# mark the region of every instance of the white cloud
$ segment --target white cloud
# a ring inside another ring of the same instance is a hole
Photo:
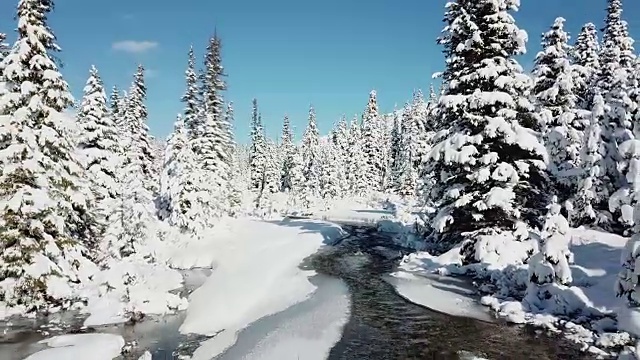
[[[159,44],[157,42],[149,41],[142,41],[127,40],[123,41],[116,42],[112,44],[112,50],[120,51],[137,54],[146,52],[153,49],[157,48]]]

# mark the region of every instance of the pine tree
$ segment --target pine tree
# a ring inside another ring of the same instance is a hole
[[[399,191],[401,173],[403,166],[404,154],[401,153],[402,149],[402,141],[403,135],[401,128],[403,122],[401,119],[404,115],[404,113],[400,113],[396,110],[394,113],[393,125],[391,133],[391,141],[390,154],[391,170],[390,189],[395,192]]]
[[[336,139],[336,159],[338,170],[338,186],[341,196],[343,197],[347,195],[349,191],[349,185],[347,169],[348,164],[348,160],[351,155],[349,150],[349,132],[346,117],[343,115],[338,123],[334,132]]]
[[[529,266],[529,280],[530,284],[527,290],[525,301],[531,306],[539,308],[544,308],[540,303],[552,297],[548,287],[551,286],[565,286],[570,284],[572,280],[571,270],[569,266],[570,261],[573,257],[569,250],[570,235],[569,234],[570,228],[567,220],[560,213],[561,207],[557,202],[557,197],[554,196],[551,204],[547,206],[548,211],[541,235],[540,251],[531,258]]]
[[[309,113],[308,124],[303,136],[301,149],[303,169],[302,173],[304,178],[304,197],[305,207],[309,207],[314,199],[320,195],[320,172],[321,160],[319,138],[319,133],[316,122],[316,115],[313,106],[310,106]]]
[[[596,26],[592,23],[587,23],[582,28],[580,33],[577,38],[572,52],[572,56],[574,76],[574,93],[576,96],[578,105],[581,109],[590,110],[592,105],[592,101],[593,95],[591,89],[595,82],[597,72],[600,67],[599,53],[599,46]]]
[[[209,132],[216,135],[210,139],[214,142],[210,148],[221,163],[225,164],[228,169],[230,162],[230,155],[228,151],[232,146],[233,138],[231,125],[228,123],[225,112],[225,105],[223,93],[227,88],[226,82],[224,80],[225,75],[221,55],[222,45],[221,40],[216,34],[210,39],[205,57],[203,78],[202,79],[202,92],[205,115],[203,122],[209,116],[211,125],[201,124],[205,127],[210,126]],[[228,179],[229,175],[220,171],[221,178]]]
[[[80,128],[80,136],[77,146],[80,161],[88,176],[95,199],[100,223],[104,233],[111,235],[115,234],[111,224],[117,221],[117,204],[121,195],[119,183],[119,169],[122,163],[122,150],[118,142],[118,132],[109,112],[104,86],[96,68],[92,66],[84,91],[84,95],[76,118]],[[103,256],[110,255],[108,235],[107,241],[103,241],[100,245],[99,253]]]
[[[137,155],[136,164],[141,167],[143,184],[152,196],[158,191],[158,175],[155,170],[155,153],[152,147],[151,140],[147,123],[148,113],[145,103],[147,90],[144,79],[144,67],[139,65],[134,77],[126,102],[126,107],[123,119],[123,125],[125,133],[129,136],[129,141],[128,148],[131,153],[129,157]]]
[[[556,180],[558,189],[564,200],[571,196],[575,189],[577,181],[575,175],[580,164],[580,152],[582,145],[582,127],[576,113],[576,97],[574,93],[573,74],[569,59],[568,35],[564,30],[564,18],[559,17],[555,20],[551,30],[542,35],[542,50],[536,57],[533,73],[534,79],[533,93],[535,94],[546,146],[549,154],[549,167]]]
[[[439,123],[449,127],[446,137],[436,145],[430,153],[436,178],[435,199],[440,199],[437,204],[437,212],[432,224],[439,241],[450,246],[462,239],[468,239],[461,251],[465,262],[485,261],[500,256],[502,247],[517,240],[512,232],[516,227],[518,238],[527,236],[523,221],[534,223],[539,217],[535,210],[540,208],[543,193],[541,189],[545,181],[545,149],[530,129],[535,126],[534,110],[527,98],[531,86],[529,78],[523,74],[514,57],[524,52],[525,34],[518,28],[510,12],[517,10],[513,1],[478,0],[473,2],[459,1],[448,5],[447,22],[444,38],[456,38],[445,43],[447,66],[443,76],[445,81],[444,90],[437,109]],[[522,261],[528,256],[525,250],[521,252]],[[453,10],[458,13],[458,17],[451,17]]]
[[[109,114],[119,134],[123,126],[123,117],[125,109],[122,105],[123,105],[123,100],[120,95],[120,91],[117,86],[113,86],[109,99]]]
[[[380,122],[377,101],[377,96],[376,91],[371,91],[369,97],[369,101],[362,118],[362,123],[363,149],[367,163],[367,176],[366,178],[368,191],[377,191],[381,190],[383,180],[384,164],[384,155],[382,149],[383,135]]]
[[[201,100],[199,97],[198,79],[195,67],[195,56],[193,46],[191,46],[188,53],[188,64],[185,72],[186,84],[185,92],[181,99],[184,104],[184,123],[189,137],[194,139],[201,137],[202,127],[200,112]],[[194,151],[198,151],[195,148]]]
[[[179,198],[180,186],[181,162],[181,154],[184,148],[188,146],[188,134],[182,115],[179,114],[174,124],[173,132],[169,135],[163,158],[163,169],[160,182],[160,198],[159,215],[160,219],[165,220],[170,219],[173,213],[177,208],[176,204]]]
[[[606,209],[609,197],[608,188],[604,183],[607,181],[603,156],[605,152],[605,145],[602,139],[602,126],[605,113],[604,99],[597,88],[592,99],[593,107],[591,114],[591,121],[585,135],[584,147],[581,154],[582,158],[581,165],[581,178],[578,184],[578,190],[572,201],[572,209],[569,213],[569,219],[572,226],[588,225],[605,226],[610,222],[610,213],[601,209]]]
[[[281,151],[283,158],[280,174],[280,190],[284,192],[291,190],[292,186],[291,172],[293,165],[295,150],[295,146],[293,142],[293,134],[288,115],[284,116],[281,138]]]
[[[349,185],[349,193],[353,196],[363,196],[367,190],[367,184],[366,180],[367,172],[367,164],[365,154],[364,152],[363,139],[357,116],[356,116],[351,123],[349,130],[349,152],[350,156],[347,159],[346,167],[347,169],[347,181]]]
[[[266,159],[266,143],[264,131],[258,109],[257,99],[254,98],[251,121],[251,132],[250,137],[251,145],[249,155],[250,181],[250,189],[258,191],[263,187],[264,170]]]
[[[338,145],[332,142],[329,142],[321,147],[321,158],[322,162],[320,174],[320,187],[321,197],[326,200],[337,199],[343,196],[340,187],[340,169],[338,161]]]
[[[417,157],[420,156],[420,135],[419,120],[413,117],[414,114],[410,111],[411,107],[407,104],[402,113],[399,128],[400,137],[399,142],[399,156],[396,162],[397,193],[406,196],[412,196],[416,195],[418,184],[419,170],[421,165]]]
[[[0,147],[1,151],[0,196],[3,204],[0,208],[0,239],[3,248],[0,258],[0,297],[9,305],[21,304],[32,310],[39,310],[51,305],[70,306],[70,294],[46,291],[51,282],[69,281],[79,283],[83,278],[79,276],[88,261],[82,253],[95,246],[94,222],[91,206],[92,195],[85,183],[82,166],[74,156],[73,144],[70,138],[68,117],[62,115],[63,111],[73,104],[73,98],[52,57],[59,49],[52,31],[47,24],[47,16],[55,4],[50,0],[20,0],[17,7],[18,39],[12,50],[1,62],[6,89],[0,96]]]
[[[620,160],[618,153],[617,145],[633,137],[632,133],[631,104],[629,97],[629,85],[628,81],[632,64],[633,52],[633,42],[630,38],[622,17],[622,5],[621,0],[608,0],[608,5],[600,55],[600,69],[597,76],[596,86],[602,90],[606,106],[603,134],[607,148],[606,158],[607,172],[614,190],[624,185],[624,180],[617,169],[617,164]]]
[[[6,38],[6,34],[4,33],[0,33],[0,79],[2,79],[3,69],[1,64],[2,64],[5,57],[9,54],[10,50],[10,48],[6,42],[5,44]]]

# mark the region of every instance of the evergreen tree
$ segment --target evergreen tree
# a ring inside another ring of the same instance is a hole
[[[335,133],[337,150],[336,148],[336,159],[338,170],[338,186],[341,196],[346,196],[349,191],[349,185],[347,169],[350,156],[351,158],[349,143],[349,132],[346,117],[343,115],[338,123],[334,133]]]
[[[419,169],[421,165],[417,158],[420,154],[420,145],[419,147],[420,135],[419,120],[413,117],[414,113],[409,110],[413,109],[407,104],[403,110],[399,126],[399,130],[400,135],[399,144],[398,158],[396,162],[397,182],[396,189],[397,193],[406,196],[412,196],[416,195],[418,184]]]
[[[6,38],[6,34],[4,33],[0,33],[0,67],[3,62],[3,61],[5,57],[9,54],[10,50],[10,48],[6,42],[5,44]],[[2,79],[3,68],[1,66],[0,69],[0,79]]]
[[[574,93],[573,74],[569,59],[568,35],[564,30],[565,18],[557,18],[550,31],[542,35],[542,50],[536,57],[533,73],[534,79],[533,93],[535,94],[546,146],[549,154],[549,167],[556,180],[559,191],[563,196],[562,200],[566,200],[575,189],[577,181],[576,174],[580,164],[580,152],[582,145],[582,127],[576,113],[576,97]]]
[[[553,297],[547,287],[561,285],[565,286],[570,284],[572,280],[571,270],[569,266],[572,255],[569,250],[570,235],[569,234],[570,228],[568,222],[560,213],[562,207],[557,203],[557,199],[554,195],[551,205],[547,206],[548,211],[541,235],[540,251],[531,258],[529,268],[529,278],[530,284],[527,290],[525,301],[532,307],[541,309],[546,307],[542,302]]]
[[[125,109],[123,105],[123,100],[120,95],[120,91],[117,86],[113,86],[109,99],[109,114],[114,124],[119,135],[123,125],[123,117]]]
[[[302,156],[302,165],[303,163],[302,174],[305,182],[303,188],[305,207],[309,207],[314,198],[319,197],[320,185],[320,172],[321,160],[319,138],[319,133],[316,122],[316,115],[313,106],[310,106],[309,113],[308,124],[303,137],[301,150]]]
[[[264,172],[265,175],[263,192],[267,192],[269,194],[273,194],[278,192],[280,188],[280,163],[278,160],[279,156],[277,155],[278,147],[276,143],[270,140],[267,143],[267,153]]]
[[[155,170],[155,153],[152,147],[151,138],[149,134],[149,128],[147,124],[148,114],[147,108],[145,103],[147,90],[144,79],[144,67],[139,65],[129,92],[127,97],[125,113],[123,117],[123,125],[124,131],[129,138],[128,149],[130,152],[127,157],[137,156],[135,163],[141,167],[143,185],[152,195],[158,192],[158,175]]]
[[[474,2],[460,1],[449,4],[444,38],[453,39],[445,42],[446,63],[444,92],[438,104],[438,122],[449,127],[444,139],[434,146],[430,154],[436,178],[435,199],[440,199],[437,204],[437,212],[432,224],[439,241],[450,246],[462,239],[468,239],[461,251],[465,262],[478,262],[501,256],[503,246],[512,247],[511,243],[527,236],[523,221],[534,222],[540,217],[537,212],[543,199],[542,187],[545,181],[545,149],[530,129],[535,126],[534,108],[528,101],[528,91],[532,86],[514,57],[524,52],[525,37],[510,13],[516,10],[515,2],[502,0],[479,0]],[[521,245],[522,253],[515,255],[527,259],[527,251]]]
[[[400,178],[401,176],[403,156],[402,151],[402,142],[403,134],[401,130],[402,122],[401,117],[404,117],[404,111],[402,114],[395,110],[394,114],[393,127],[391,133],[391,146],[390,150],[391,174],[390,189],[396,192],[400,189]]]
[[[253,98],[253,104],[251,122],[251,130],[250,137],[251,145],[249,153],[250,183],[250,189],[258,191],[263,187],[264,170],[266,159],[266,141],[260,115],[259,116],[257,99]]]
[[[626,26],[622,18],[622,0],[608,0],[607,14],[600,53],[600,67],[597,77],[596,86],[603,91],[606,107],[603,133],[604,141],[607,146],[605,160],[606,169],[609,179],[608,184],[612,187],[611,192],[623,186],[625,182],[618,170],[618,162],[621,161],[617,146],[627,140],[633,138],[631,113],[632,109],[632,103],[629,97],[629,78],[633,56],[633,41],[629,36]]]
[[[181,157],[184,153],[184,148],[188,146],[188,133],[182,115],[178,115],[174,127],[173,132],[169,135],[163,159],[163,170],[161,175],[160,188],[160,197],[159,216],[162,220],[175,219],[174,211],[179,210],[180,180],[182,160]]]
[[[371,91],[369,97],[369,101],[364,113],[362,123],[363,149],[367,163],[367,176],[366,178],[368,191],[380,191],[383,181],[383,175],[385,166],[384,161],[384,154],[382,149],[383,137],[379,116],[376,91]]]
[[[292,186],[291,171],[294,164],[295,146],[293,142],[293,134],[288,115],[285,115],[283,122],[281,146],[280,144],[283,159],[280,174],[280,190],[284,192],[291,190]]]
[[[349,185],[349,191],[352,196],[363,196],[367,189],[367,184],[366,180],[367,172],[367,166],[363,143],[363,138],[359,124],[356,116],[351,123],[349,130],[349,156],[346,163],[347,175],[347,181]]]
[[[198,79],[195,67],[195,56],[193,46],[191,46],[188,53],[188,61],[187,70],[185,71],[186,85],[185,92],[181,99],[184,104],[184,123],[190,138],[197,138],[201,137],[202,127],[200,112],[201,100],[199,97]]]
[[[605,152],[605,145],[602,139],[602,127],[605,111],[604,99],[597,88],[593,97],[593,108],[591,112],[591,121],[585,135],[584,147],[582,151],[581,172],[581,178],[578,184],[578,190],[572,201],[572,211],[569,212],[569,219],[572,226],[589,225],[605,226],[610,220],[610,214],[602,209],[607,209],[607,205],[609,197],[608,188],[605,184],[607,182],[603,156]]]
[[[322,164],[320,174],[320,194],[322,198],[328,200],[340,198],[343,195],[340,188],[340,168],[338,160],[338,145],[332,142],[329,142],[321,147],[321,156]]]
[[[599,46],[596,26],[592,23],[587,23],[582,28],[577,38],[572,52],[572,56],[574,75],[574,93],[576,96],[578,105],[581,109],[590,110],[592,105],[592,99],[593,95],[591,90],[596,78],[597,71],[600,67],[599,53]]]
[[[120,196],[119,171],[122,161],[121,155],[122,151],[118,142],[118,134],[116,126],[109,113],[104,86],[96,68],[92,66],[84,91],[84,95],[76,118],[80,128],[80,136],[77,146],[80,161],[88,176],[95,199],[100,223],[105,234],[115,234],[113,229],[109,229],[113,223],[118,221],[117,203]],[[99,254],[103,256],[110,256],[108,236],[107,241],[100,244]]]
[[[73,144],[70,138],[68,118],[61,113],[74,103],[70,91],[51,56],[59,50],[53,31],[47,25],[47,16],[54,6],[52,0],[20,0],[17,7],[18,39],[11,52],[2,60],[3,80],[7,89],[0,96],[0,147],[2,151],[0,181],[0,239],[3,249],[0,255],[0,297],[9,305],[21,304],[34,311],[53,305],[70,306],[70,295],[47,289],[51,282],[69,281],[79,283],[84,279],[80,275],[88,261],[83,252],[95,245],[90,191],[82,180],[84,176],[82,166],[74,156]]]
[[[215,152],[215,155],[221,163],[225,164],[228,169],[230,162],[230,155],[228,151],[232,146],[233,139],[232,130],[225,113],[225,105],[223,93],[227,88],[226,82],[224,80],[225,75],[221,55],[222,45],[221,40],[215,33],[209,42],[205,57],[203,78],[202,79],[202,92],[205,115],[202,121],[212,121],[210,125],[202,124],[203,127],[210,127],[208,131],[215,136],[210,139],[213,143],[210,150]],[[219,173],[224,179],[228,179],[229,174]],[[207,116],[211,120],[205,120]]]

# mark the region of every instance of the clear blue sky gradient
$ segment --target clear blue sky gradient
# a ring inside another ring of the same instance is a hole
[[[234,101],[236,114],[236,131],[239,142],[247,142],[252,97],[258,98],[263,120],[270,135],[279,135],[283,115],[288,112],[299,137],[305,127],[309,103],[315,106],[321,132],[326,133],[342,114],[352,117],[363,110],[370,90],[377,89],[381,110],[387,112],[409,100],[414,88],[428,89],[432,73],[442,70],[443,56],[435,40],[441,30],[445,0],[372,0],[366,1],[344,0],[307,1],[291,0],[194,0],[172,1],[144,0],[58,0],[50,20],[63,51],[60,56],[64,64],[63,71],[76,97],[80,96],[90,65],[97,66],[108,88],[115,84],[127,89],[137,63],[141,61],[151,72],[148,81],[149,125],[154,136],[167,137],[176,116],[183,108],[179,101],[184,89],[184,73],[189,45],[193,44],[200,60],[209,37],[216,28],[223,41],[223,57],[229,84],[227,99]],[[601,28],[605,14],[606,0],[522,0],[521,10],[516,14],[519,26],[529,33],[528,53],[522,60],[522,65],[529,70],[534,55],[539,50],[540,36],[558,15],[566,18],[569,31],[574,38],[583,23],[591,21]],[[112,50],[112,43],[123,40],[150,41],[158,42],[158,47],[142,54],[131,54]],[[0,31],[12,34],[16,26],[13,16],[18,0],[2,0],[0,4]],[[640,1],[626,0],[624,18],[629,22],[632,35],[640,41]]]

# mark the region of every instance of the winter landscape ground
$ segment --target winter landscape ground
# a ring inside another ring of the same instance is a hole
[[[338,350],[348,354],[344,333],[353,320],[355,290],[340,279],[321,273],[311,265],[324,250],[341,248],[349,223],[372,228],[389,243],[375,245],[380,256],[397,261],[397,266],[383,278],[405,300],[443,314],[551,333],[556,344],[571,342],[585,358],[640,359],[640,139],[640,61],[623,17],[621,0],[607,0],[603,32],[588,22],[571,42],[562,17],[549,24],[530,74],[516,61],[525,51],[528,37],[513,18],[520,0],[454,0],[445,5],[443,32],[434,35],[444,50],[445,66],[426,97],[417,89],[404,107],[388,114],[380,113],[376,90],[372,90],[363,112],[351,121],[339,119],[328,135],[320,136],[314,107],[310,105],[305,133],[298,142],[286,115],[278,139],[267,138],[257,99],[253,100],[249,144],[236,141],[233,104],[226,96],[227,83],[220,35],[211,37],[202,66],[198,67],[193,46],[186,56],[184,108],[166,142],[149,135],[145,67],[140,64],[127,91],[114,87],[108,97],[97,67],[91,67],[82,98],[75,102],[60,69],[57,40],[47,21],[53,10],[53,0],[16,0],[16,33],[0,35],[0,325],[0,359],[210,359],[214,358],[307,359],[339,358]],[[359,268],[371,261],[370,255],[357,253],[341,266]],[[490,356],[456,347],[458,358]],[[355,334],[375,340],[375,329],[362,328]],[[410,346],[434,346],[428,335]]]

